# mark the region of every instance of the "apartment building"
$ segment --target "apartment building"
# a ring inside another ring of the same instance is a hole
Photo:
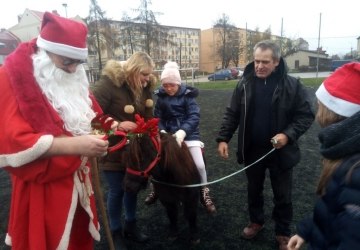
[[[200,58],[200,63],[199,67],[201,71],[207,72],[211,73],[217,70],[222,68],[222,59],[217,52],[222,45],[221,28],[214,27],[209,29],[201,31]],[[236,28],[233,32],[237,32],[237,39],[231,42],[231,46],[238,47],[238,52],[237,65],[234,64],[234,61],[230,61],[229,67],[239,67],[243,68],[252,60],[253,48],[256,42],[256,41],[260,40],[264,33],[247,29],[240,28]],[[270,39],[278,41],[280,45],[282,44],[286,44],[289,39],[284,37],[280,37],[275,35],[271,35]]]
[[[222,61],[221,57],[217,53],[217,52],[221,43],[221,38],[219,34],[219,28],[209,28],[211,29],[201,30],[201,41],[200,48],[201,46],[200,55],[200,63],[199,67],[200,71],[206,72],[210,73],[222,68]],[[247,56],[248,54],[246,49],[247,39],[247,33],[245,29],[238,28],[237,31],[239,34],[238,46],[242,49],[239,50],[239,61],[238,65],[230,65],[234,67],[240,66],[238,67],[244,67],[247,62]]]
[[[145,35],[146,31],[146,25],[141,23],[135,23],[119,21],[110,21],[111,32],[114,34],[113,42],[111,45],[101,51],[101,61],[105,62],[110,59],[121,60],[125,60],[135,52],[138,51],[148,51],[155,63],[157,69],[161,69],[168,60],[176,61],[181,68],[199,68],[200,39],[201,31],[200,29],[180,27],[155,25],[150,25],[151,33],[147,36]],[[96,68],[98,66],[97,57],[98,57],[97,53],[90,53],[89,63],[90,67]]]

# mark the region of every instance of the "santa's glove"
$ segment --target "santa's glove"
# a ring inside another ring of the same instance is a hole
[[[183,142],[185,137],[186,137],[186,132],[183,130],[181,129],[179,130],[175,133],[173,135],[176,139],[177,142],[179,146],[180,148],[182,143]]]

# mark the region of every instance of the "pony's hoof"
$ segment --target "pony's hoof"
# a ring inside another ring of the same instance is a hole
[[[172,242],[177,240],[178,236],[179,235],[170,235],[167,237],[168,241],[171,241]]]
[[[194,246],[199,244],[200,242],[200,238],[195,238],[197,239],[191,238],[190,241],[191,245],[193,245]]]
[[[170,226],[169,230],[168,239],[170,241],[175,241],[178,237],[179,233],[177,227],[175,226]]]

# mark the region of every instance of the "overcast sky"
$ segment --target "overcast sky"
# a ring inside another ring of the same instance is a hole
[[[359,0],[342,0],[338,1],[322,0],[301,0],[296,1],[288,0],[259,0],[255,1],[243,0],[222,0],[218,1],[202,0],[152,0],[152,4],[148,7],[153,11],[161,14],[157,16],[158,22],[163,25],[205,29],[209,29],[224,13],[229,16],[230,22],[240,28],[246,28],[254,30],[257,26],[261,32],[270,27],[273,34],[294,39],[301,37],[310,43],[310,50],[317,50],[320,30],[320,46],[330,54],[344,54],[357,49],[357,39],[360,35],[359,14]],[[88,14],[90,0],[9,0],[8,7],[0,9],[0,28],[9,28],[17,24],[17,15],[23,13],[26,8],[33,10],[44,11],[58,10],[59,15],[71,17],[78,15],[85,18]],[[125,11],[131,18],[137,13],[132,10],[140,6],[140,0],[97,0],[100,7],[106,12],[106,17],[120,21]],[[66,3],[67,7],[62,6]]]

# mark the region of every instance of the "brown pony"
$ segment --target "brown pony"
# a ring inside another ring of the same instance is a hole
[[[188,222],[189,226],[191,243],[195,244],[199,243],[197,223],[197,211],[199,199],[199,187],[180,187],[180,186],[200,183],[200,175],[189,151],[185,143],[179,148],[175,138],[170,134],[161,133],[160,138],[160,143],[158,137],[155,139],[145,133],[138,136],[134,136],[129,139],[129,144],[127,148],[128,156],[128,169],[125,179],[125,189],[128,191],[137,192],[142,188],[146,187],[149,175],[153,176],[153,183],[155,191],[160,201],[165,208],[170,223],[169,232],[169,238],[174,239],[178,236],[178,221],[179,205],[182,204],[184,215]],[[157,164],[154,164],[155,160]],[[150,169],[152,165],[155,165]]]

